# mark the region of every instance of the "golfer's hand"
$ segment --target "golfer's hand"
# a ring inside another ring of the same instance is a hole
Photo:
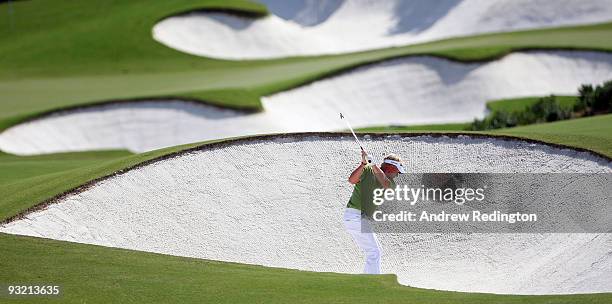
[[[366,165],[367,163],[368,165],[368,158],[369,160],[368,154],[364,151],[366,150],[361,150],[362,164]]]

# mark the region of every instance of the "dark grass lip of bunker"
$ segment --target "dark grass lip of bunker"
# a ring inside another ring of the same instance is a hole
[[[526,1],[504,0],[476,1],[430,1],[426,0],[410,1],[394,0],[372,1],[355,0],[337,1],[308,1],[264,0],[270,12],[268,16],[246,16],[237,12],[204,11],[200,10],[167,17],[156,24],[152,30],[153,38],[164,45],[189,54],[226,59],[256,59],[344,53],[411,44],[488,32],[498,32],[607,22],[612,14],[612,1],[605,0],[566,1],[561,5],[556,1]]]
[[[345,177],[360,158],[351,134],[307,133],[263,136],[205,145],[153,161],[105,178],[59,197],[52,203],[1,226],[1,232],[208,259],[314,271],[361,273],[362,255],[342,227],[342,212],[351,191]],[[378,235],[383,249],[383,273],[396,273],[401,284],[434,289],[515,294],[547,294],[611,292],[612,286],[609,276],[612,265],[608,252],[612,234],[389,234]],[[404,157],[411,172],[459,172],[612,173],[612,160],[591,153],[519,139],[456,135],[373,135],[363,143],[378,163],[385,152],[394,152]]]
[[[592,52],[548,51],[516,52],[495,61],[475,63],[460,63],[432,57],[414,57],[391,60],[357,68],[329,78],[325,78],[287,91],[262,97],[263,113],[250,113],[174,99],[129,101],[94,105],[81,108],[68,109],[38,117],[9,128],[0,133],[0,150],[21,155],[107,149],[124,149],[140,152],[187,143],[238,136],[272,133],[343,130],[347,126],[337,117],[340,111],[349,118],[354,128],[399,124],[408,125],[468,121],[484,115],[485,103],[490,100],[520,96],[540,96],[550,94],[576,94],[575,90],[583,83],[599,83],[612,78],[612,54]]]

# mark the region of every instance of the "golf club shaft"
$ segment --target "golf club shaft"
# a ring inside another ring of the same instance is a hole
[[[345,122],[352,134],[359,146],[360,146],[361,150],[365,152],[365,150],[363,147],[363,146],[358,138],[355,133],[353,129],[347,119],[340,113],[340,115],[341,119],[345,121]],[[371,162],[370,158],[369,160],[368,158],[368,162]]]
[[[347,126],[348,125],[351,132],[361,149],[361,150],[365,150],[364,149],[361,143],[357,137],[353,130],[347,122]]]

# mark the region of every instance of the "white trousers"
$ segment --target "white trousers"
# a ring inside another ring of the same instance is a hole
[[[381,247],[366,218],[361,216],[361,211],[353,208],[346,208],[344,214],[344,225],[346,230],[352,237],[355,242],[364,252],[366,256],[365,261],[364,273],[369,274],[380,274]]]

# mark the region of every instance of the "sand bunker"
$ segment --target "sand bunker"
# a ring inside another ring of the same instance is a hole
[[[199,141],[203,139],[220,138],[245,135],[245,129],[254,132],[262,132],[272,129],[261,120],[257,114],[251,115],[244,112],[221,108],[200,103],[175,100],[145,100],[143,101],[130,101],[91,106],[53,113],[12,127],[0,134],[0,149],[11,153],[25,155],[70,151],[100,150],[107,149],[126,149],[137,152],[153,150],[158,148]]]
[[[360,158],[351,136],[329,135],[288,135],[244,140],[208,146],[128,171],[61,198],[58,202],[1,227],[2,232],[162,253],[166,254],[306,270],[358,273],[362,270],[361,254],[342,227],[342,212],[352,189],[345,179]],[[448,290],[527,294],[612,292],[612,254],[612,234],[391,234],[379,234],[383,250],[383,273],[397,273],[401,285]],[[405,157],[411,172],[612,172],[612,163],[589,153],[557,148],[540,144],[489,138],[412,136],[395,135],[365,139],[364,144],[379,162],[383,153],[393,151]]]
[[[396,0],[371,1],[363,0],[295,1],[277,0],[264,0],[272,15],[261,18],[246,17],[224,12],[197,12],[166,18],[153,27],[153,38],[172,48],[195,55],[231,59],[245,59],[268,58],[303,55],[331,54],[402,45],[480,33],[592,23],[612,20],[612,0],[588,0],[584,1],[570,0],[494,0],[489,1],[469,0],[443,0],[439,1],[419,0],[406,1]]]
[[[554,94],[578,94],[577,89],[582,83],[601,83],[612,78],[612,54],[589,52],[550,51],[515,53],[493,62],[465,64],[431,57],[413,57],[391,60],[376,64],[362,67],[335,77],[322,79],[311,84],[263,98],[264,108],[272,115],[279,113],[277,121],[285,124],[304,128],[316,126],[320,130],[328,130],[332,127],[342,128],[342,122],[336,119],[336,112],[346,113],[352,124],[358,127],[377,125],[407,125],[472,121],[476,117],[484,116],[486,101],[505,98]]]
[[[392,60],[358,68],[331,78],[326,78],[304,86],[263,98],[264,112],[255,114],[239,112],[190,102],[172,101],[123,102],[59,112],[11,127],[0,134],[0,149],[6,152],[25,155],[57,152],[123,148],[138,152],[203,140],[266,133],[343,130],[344,122],[339,119],[338,112],[344,112],[355,127],[379,126],[392,124],[405,125],[468,121],[484,115],[486,101],[491,99],[551,94],[577,94],[576,89],[581,83],[599,83],[612,78],[612,54],[588,52],[549,51],[515,53],[493,62],[465,64],[432,57],[412,57]]]

